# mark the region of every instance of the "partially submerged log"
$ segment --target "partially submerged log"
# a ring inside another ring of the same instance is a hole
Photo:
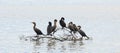
[[[40,39],[46,39],[47,38],[48,39],[61,41],[81,41],[81,39],[79,38],[72,37],[72,34],[71,37],[59,37],[59,38],[54,36],[50,36],[46,35],[47,36],[37,36],[39,37],[33,36],[26,36],[20,37],[20,40],[22,40],[22,39],[26,41],[30,40],[31,41],[36,41]]]

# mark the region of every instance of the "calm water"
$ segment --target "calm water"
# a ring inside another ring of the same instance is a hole
[[[92,40],[86,40],[74,42],[72,41],[66,41],[62,42],[54,40],[46,39],[41,39],[38,41],[32,41],[34,42],[28,41],[20,40],[20,37],[24,35],[27,36],[34,36],[35,34],[32,28],[33,24],[32,26],[31,22],[34,21],[37,23],[37,27],[42,30],[42,32],[46,34],[46,28],[48,24],[48,21],[53,21],[55,18],[59,20],[61,18],[59,17],[55,17],[51,18],[46,17],[42,18],[0,18],[0,53],[120,53],[120,35],[119,31],[120,23],[120,19],[118,18],[81,18],[83,17],[79,18],[77,17],[73,18],[69,17],[70,18],[66,18],[65,22],[68,23],[70,21],[72,21],[78,25],[81,25],[83,30],[85,31],[88,36],[92,37]],[[59,24],[58,23],[58,28],[60,28]],[[60,34],[62,34],[61,32]]]

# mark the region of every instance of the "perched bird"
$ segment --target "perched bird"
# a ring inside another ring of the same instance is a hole
[[[44,34],[40,31],[42,30],[40,30],[37,28],[36,27],[36,23],[35,22],[31,22],[34,24],[33,28],[37,35],[42,35]]]
[[[77,26],[77,28],[80,35],[81,33],[82,38],[85,37],[88,39],[90,38],[85,34],[85,33],[82,29],[81,31],[81,26]]]
[[[72,33],[74,31],[73,22],[69,22],[68,27],[71,31],[69,32]]]
[[[52,31],[54,35],[55,30],[57,26],[57,20],[55,18],[54,23],[53,27],[51,22],[50,21],[48,26],[47,29],[47,35],[51,35]]]
[[[47,35],[51,35],[50,34],[52,31],[52,23],[50,21],[49,24],[47,27]]]
[[[63,21],[65,20],[63,16],[59,22],[62,27],[62,30],[65,26],[66,28],[66,23]]]
[[[76,25],[74,23],[73,25],[74,31],[72,32],[76,33],[78,30]]]
[[[54,25],[52,27],[52,32],[55,32],[55,30],[57,27],[57,19],[54,20]]]
[[[69,22],[68,27],[71,31],[70,32],[70,33],[74,32],[75,33],[78,31],[76,25],[72,23],[74,22]]]

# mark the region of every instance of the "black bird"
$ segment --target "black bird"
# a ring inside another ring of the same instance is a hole
[[[73,31],[75,34],[78,30],[76,25],[74,23],[73,26],[74,31]]]
[[[42,30],[40,30],[37,28],[36,27],[36,23],[35,22],[31,22],[34,24],[33,28],[37,35],[42,35],[44,34],[40,31]]]
[[[83,40],[83,37],[86,37],[88,40],[89,38],[85,33],[82,29],[81,31],[81,26],[77,26],[79,34],[81,34]]]
[[[70,33],[74,32],[75,33],[78,31],[76,25],[72,23],[74,22],[69,22],[68,27],[71,31],[70,32]]]
[[[47,35],[51,35],[50,34],[52,31],[52,23],[50,21],[49,24],[47,27]]]
[[[62,30],[65,26],[66,28],[66,23],[63,21],[65,20],[63,16],[59,22],[62,27]]]
[[[47,35],[53,35],[51,33],[53,32],[54,35],[55,30],[57,26],[57,20],[55,18],[54,23],[53,27],[51,22],[50,21],[48,26],[47,29]]]
[[[68,27],[71,31],[69,32],[72,33],[74,31],[73,22],[69,22]]]

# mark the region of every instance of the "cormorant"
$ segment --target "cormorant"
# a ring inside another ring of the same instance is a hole
[[[83,30],[81,30],[81,26],[77,26],[79,34],[81,34],[82,38],[85,37],[88,39],[90,38],[87,36]]]
[[[54,23],[53,27],[51,22],[50,21],[48,26],[47,29],[47,35],[53,35],[51,33],[53,32],[54,35],[55,30],[57,26],[57,20],[55,18]]]
[[[63,21],[65,20],[63,16],[59,22],[62,27],[62,30],[65,26],[66,28],[66,23]]]
[[[73,25],[74,31],[72,32],[76,33],[78,30],[76,25],[74,23]]]
[[[36,27],[36,23],[35,22],[31,22],[34,24],[33,28],[37,35],[42,35],[44,34],[40,31],[42,30],[40,30],[37,28]]]
[[[52,32],[55,32],[55,30],[57,26],[57,19],[54,20],[54,25],[52,27]]]
[[[50,21],[49,24],[47,27],[47,35],[51,35],[50,34],[52,31],[52,23]]]
[[[73,30],[74,32],[73,22],[69,22],[68,27],[71,31],[70,32],[71,34]]]
[[[75,34],[77,30],[78,32],[76,25],[72,23],[74,22],[71,22],[68,24],[68,28],[71,30],[70,33],[74,32]]]

